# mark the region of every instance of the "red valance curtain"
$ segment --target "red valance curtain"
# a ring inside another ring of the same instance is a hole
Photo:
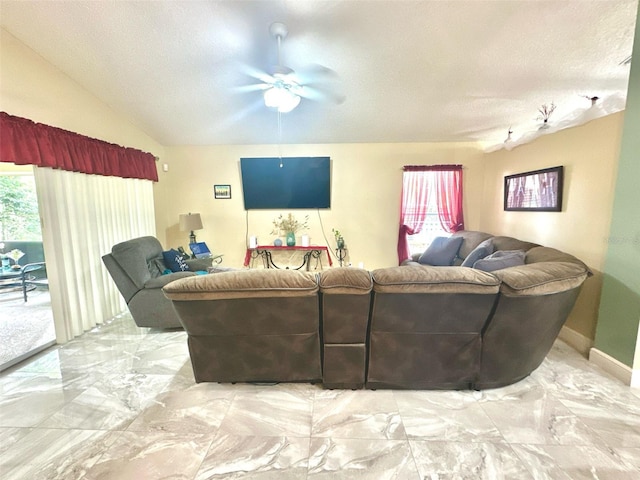
[[[97,175],[143,179],[158,181],[155,157],[150,153],[113,144],[47,125],[36,123],[30,120],[0,112],[0,161],[24,165],[30,164],[38,166]]]
[[[437,209],[440,222],[444,230],[451,233],[464,229],[462,194],[462,165],[415,165],[403,167],[403,183],[398,243],[397,248],[399,264],[410,257],[407,235],[418,234],[422,229],[427,215],[429,194],[431,190],[435,190]]]

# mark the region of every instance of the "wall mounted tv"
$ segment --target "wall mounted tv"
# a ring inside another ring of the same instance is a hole
[[[243,194],[245,209],[320,209],[330,208],[331,190],[330,157],[270,157],[266,158],[240,158]]]

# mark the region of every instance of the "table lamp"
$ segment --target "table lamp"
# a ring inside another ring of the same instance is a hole
[[[189,240],[190,238],[190,243],[196,243],[196,236],[193,230],[198,230],[203,228],[201,217],[199,213],[179,214],[179,227],[181,231],[190,231]]]

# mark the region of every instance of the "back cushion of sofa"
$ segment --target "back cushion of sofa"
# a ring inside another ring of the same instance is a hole
[[[494,236],[485,232],[475,231],[461,231],[453,234],[452,237],[462,237],[463,241],[458,252],[458,257],[463,260],[481,243],[490,238]]]
[[[372,272],[374,292],[383,293],[460,293],[483,294],[496,294],[499,289],[500,281],[492,274],[473,269],[450,266],[437,267],[425,266],[401,266],[377,269]]]
[[[526,253],[525,263],[528,264],[543,262],[569,262],[583,267],[587,270],[589,270],[587,266],[579,259],[569,254],[553,248],[539,246],[531,249]]]
[[[515,250],[522,250],[526,252],[532,248],[540,246],[538,244],[530,242],[522,241],[512,237],[502,236],[494,236],[493,239],[494,251],[506,250],[510,251]]]
[[[206,300],[287,297],[316,296],[319,288],[316,277],[311,274],[294,270],[258,269],[254,270],[239,270],[206,275],[199,275],[178,280],[170,283],[163,288],[164,295],[173,300]]]
[[[344,267],[342,268],[335,268],[321,271],[318,276],[319,282],[320,292],[324,294],[363,295],[368,295],[371,291],[373,285],[370,272],[364,269]]]

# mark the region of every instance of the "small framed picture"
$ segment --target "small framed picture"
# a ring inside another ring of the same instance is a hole
[[[230,185],[214,185],[214,198],[217,199],[231,199],[231,189]]]

